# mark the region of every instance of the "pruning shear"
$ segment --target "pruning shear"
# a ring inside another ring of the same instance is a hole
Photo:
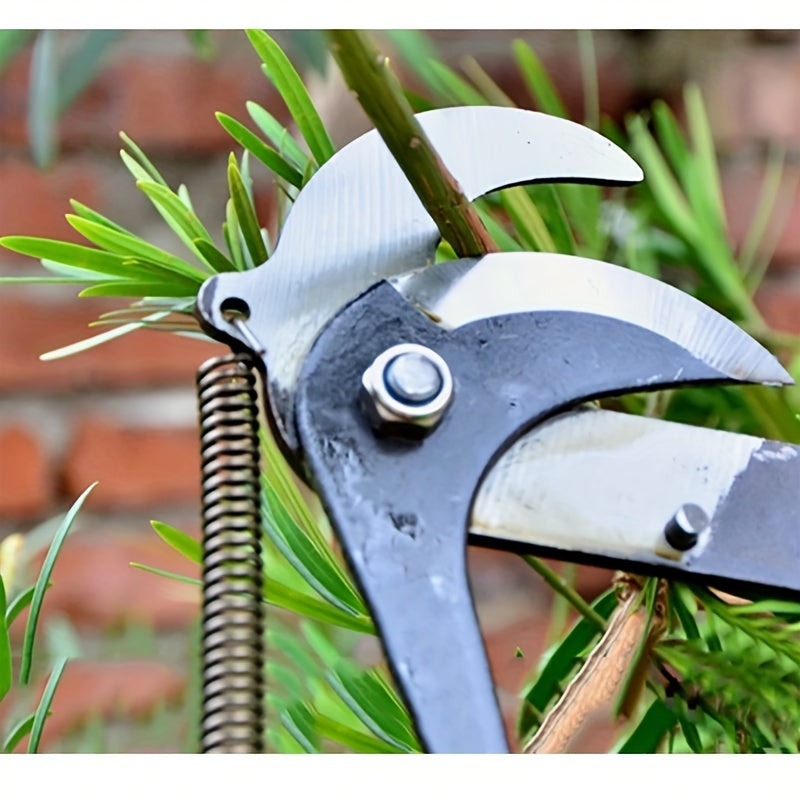
[[[375,130],[352,142],[325,164],[298,195],[271,260],[251,272],[218,274],[202,285],[196,313],[208,334],[256,357],[264,375],[266,416],[294,470],[318,492],[376,624],[391,669],[426,752],[509,752],[469,589],[465,561],[467,542],[741,590],[800,591],[800,502],[800,450],[793,445],[586,407],[587,400],[694,384],[791,384],[792,378],[772,355],[740,328],[686,293],[636,272],[599,261],[550,253],[504,253],[433,264],[439,232],[381,139]],[[429,111],[417,117],[434,148],[470,200],[499,187],[536,182],[572,182],[625,185],[642,180],[641,169],[619,147],[584,126],[537,112],[477,106]]]

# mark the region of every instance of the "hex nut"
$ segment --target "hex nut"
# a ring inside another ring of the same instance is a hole
[[[380,434],[418,439],[430,433],[442,419],[453,398],[454,391],[452,375],[446,362],[434,351],[424,346],[412,343],[403,343],[389,348],[381,353],[363,373],[360,395],[361,407],[373,428]]]

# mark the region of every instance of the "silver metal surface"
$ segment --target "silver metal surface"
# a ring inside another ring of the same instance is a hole
[[[606,411],[587,408],[562,415],[536,428],[513,444],[483,480],[473,507],[470,530],[491,537],[604,556],[628,558],[647,563],[687,562],[699,556],[711,541],[711,529],[686,521],[697,534],[695,546],[683,553],[667,542],[664,524],[689,503],[698,506],[711,520],[726,498],[736,478],[743,473],[764,444],[764,439]],[[794,457],[795,451],[788,447],[786,457]]]
[[[432,262],[440,234],[377,132],[371,131],[341,150],[323,166],[298,196],[271,260],[258,269],[241,273],[225,273],[208,280],[201,290],[197,306],[207,323],[231,338],[241,340],[239,332],[218,311],[228,298],[245,298],[251,309],[249,325],[261,346],[255,351],[265,355],[275,414],[291,447],[296,443],[292,424],[288,424],[296,379],[303,360],[323,325],[343,306],[377,281]],[[417,117],[440,157],[469,200],[501,187],[531,182],[564,181],[628,184],[642,180],[642,171],[631,158],[609,140],[579,124],[531,111],[489,107],[462,107],[425,112]]]
[[[431,349],[414,343],[402,343],[386,350],[377,357],[364,373],[362,380],[362,404],[374,428],[389,432],[394,426],[411,426],[431,431],[441,419],[453,398],[453,378],[447,363]]]
[[[443,382],[441,374],[432,360],[422,353],[411,353],[407,352],[393,358],[387,366],[384,372],[384,381],[391,394],[401,401],[415,406],[429,401],[435,398],[441,390]]]
[[[737,381],[788,385],[794,381],[772,354],[736,325],[703,303],[669,285],[628,269],[595,260],[573,256],[541,253],[502,253],[438,264],[397,277],[391,282],[401,294],[446,328],[453,329],[481,319],[500,315],[543,310],[569,310],[615,318],[653,331],[684,347],[697,358]]]

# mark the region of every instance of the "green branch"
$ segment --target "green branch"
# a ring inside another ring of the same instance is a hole
[[[399,83],[390,67],[388,57],[380,53],[371,40],[363,32],[343,30],[329,31],[330,48],[348,85],[371,120],[445,239],[460,257],[474,256],[498,250],[475,210],[433,148],[415,117]]]

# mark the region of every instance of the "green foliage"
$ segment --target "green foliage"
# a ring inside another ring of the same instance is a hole
[[[712,138],[698,89],[689,86],[684,96],[688,129],[682,130],[665,103],[656,102],[648,112],[630,115],[622,130],[599,117],[592,37],[582,32],[579,42],[587,101],[584,116],[636,156],[648,177],[639,188],[609,191],[582,185],[513,187],[478,202],[478,213],[500,249],[569,253],[614,262],[659,278],[668,273],[680,286],[730,316],[769,345],[779,341],[760,316],[752,299],[774,243],[765,237],[780,181],[782,155],[773,154],[749,234],[739,253],[729,241]],[[47,355],[60,358],[145,327],[199,335],[191,314],[193,298],[204,278],[221,271],[249,269],[267,260],[272,246],[251,202],[249,154],[271,173],[287,210],[304,182],[335,152],[331,140],[295,68],[270,35],[252,30],[247,33],[269,79],[288,107],[302,141],[297,141],[265,108],[249,102],[246,109],[259,134],[225,113],[216,117],[244,155],[229,157],[226,216],[219,229],[222,248],[194,213],[186,187],[171,188],[136,143],[123,134],[122,162],[184,249],[182,257],[157,247],[78,202],[68,221],[89,242],[86,246],[25,237],[5,237],[0,245],[40,260],[46,274],[1,280],[80,284],[83,294],[134,298],[134,302],[96,321],[110,329]],[[301,492],[272,439],[264,437],[262,482],[266,604],[279,608],[267,631],[270,747],[287,753],[349,748],[363,752],[413,752],[420,749],[407,714],[381,666],[365,669],[350,656],[359,637],[375,635],[363,601],[331,543],[331,533],[319,508]],[[729,605],[705,589],[671,585],[666,634],[653,650],[645,694],[616,748],[620,752],[797,751],[796,721],[800,712],[798,606],[767,601],[746,606]],[[799,441],[800,431],[791,391],[729,388],[630,396],[613,401],[629,411]],[[617,603],[613,592],[604,593],[588,607],[578,601],[568,582],[547,582],[583,615],[545,654],[524,692],[517,728],[524,739],[536,729],[592,651]],[[511,103],[473,58],[462,62],[462,72],[438,63],[433,46],[422,34],[410,31],[389,32],[389,41],[424,85],[421,93],[409,96],[416,109],[454,103]],[[522,40],[512,43],[512,54],[535,108],[564,117],[567,111],[542,63]],[[200,561],[196,541],[164,522],[152,523],[157,535],[191,562]],[[8,681],[9,660],[0,630],[0,690]],[[6,736],[19,739],[36,724],[32,715]],[[15,39],[0,37],[0,68]],[[5,620],[19,612],[20,594],[9,602]],[[796,365],[796,343],[779,340]],[[37,585],[24,602],[32,602],[45,590]],[[454,257],[446,242],[438,251],[441,258]],[[648,614],[654,610],[652,592],[647,599]],[[40,53],[44,71],[50,54]],[[196,578],[169,576],[196,584]]]
[[[21,688],[30,681],[39,618],[44,597],[51,584],[50,579],[57,556],[86,498],[96,484],[87,488],[60,520],[52,520],[57,526],[35,584],[23,590],[16,588],[17,555],[6,557],[10,549],[0,553],[0,593],[0,703],[10,700],[9,693],[14,685],[14,665],[18,658],[20,664],[16,682]],[[25,737],[29,736],[27,753],[37,753],[44,726],[58,685],[67,662],[67,657],[61,657],[54,663],[35,711],[11,726],[2,739],[1,752],[10,754]],[[21,612],[29,608],[20,655],[12,652],[10,630]]]

